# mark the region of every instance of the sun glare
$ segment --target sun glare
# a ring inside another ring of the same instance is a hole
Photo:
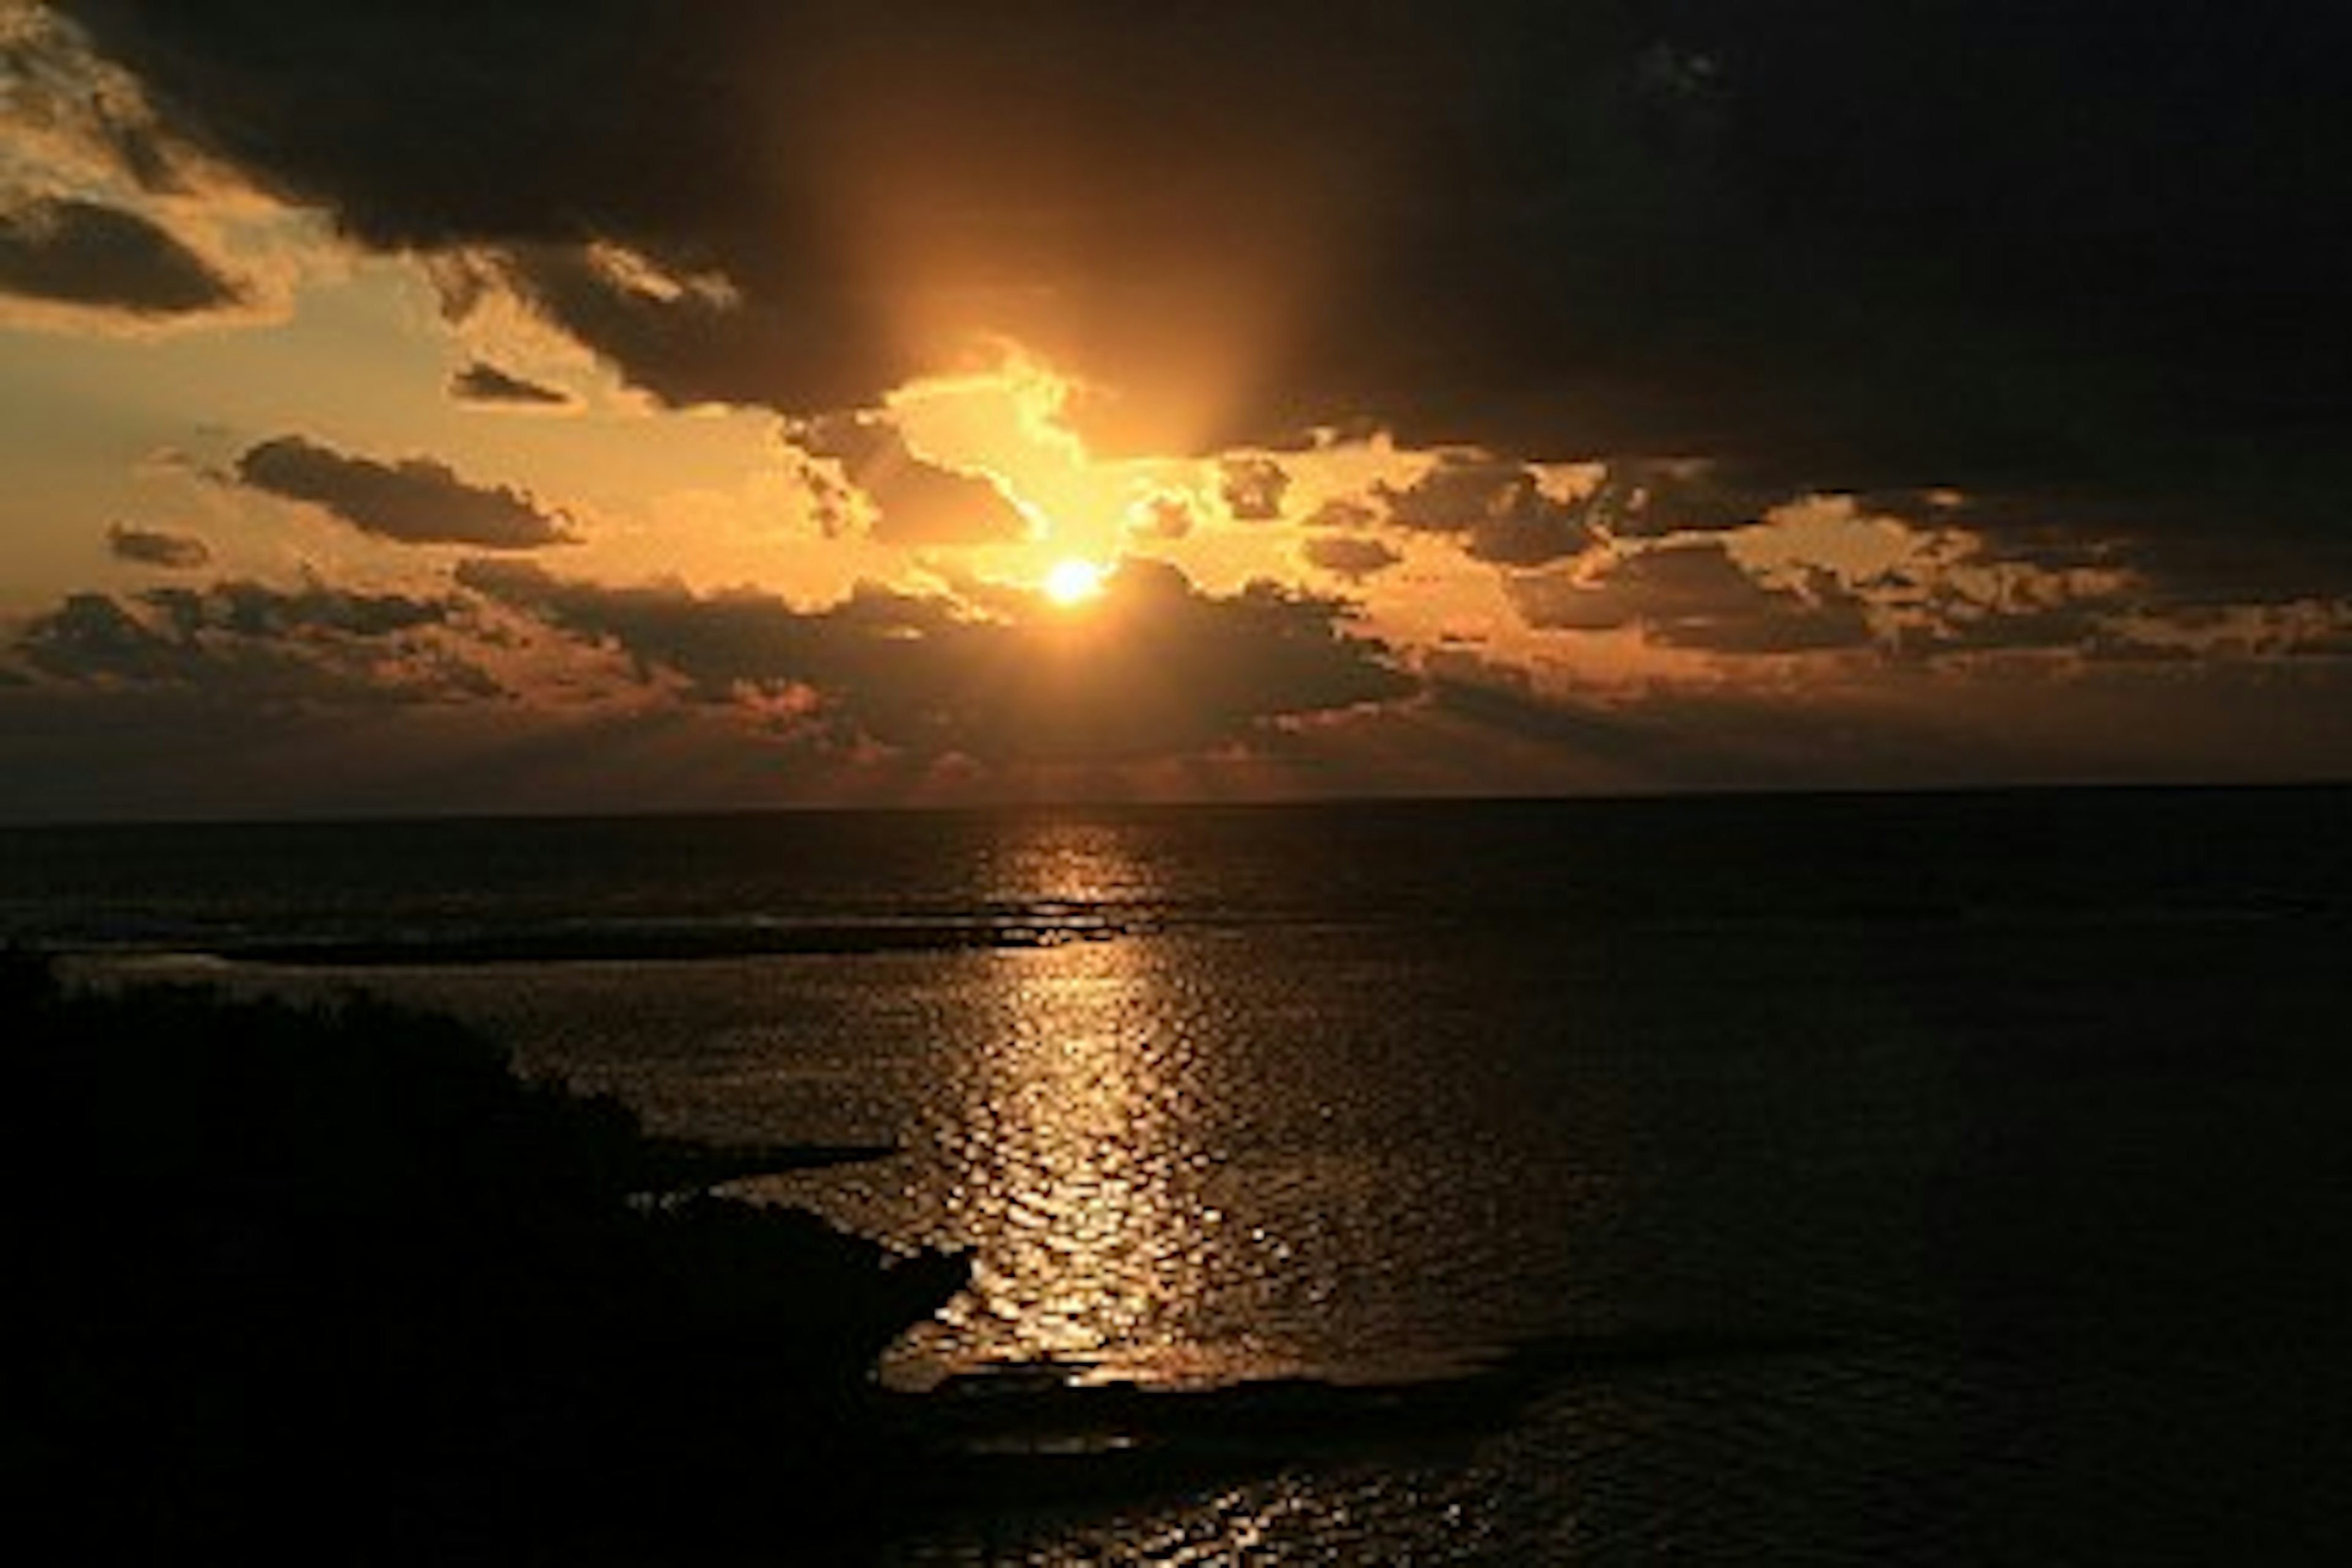
[[[1106,572],[1099,564],[1080,558],[1065,558],[1054,564],[1042,580],[1040,586],[1046,597],[1058,606],[1072,607],[1098,597],[1104,591]]]

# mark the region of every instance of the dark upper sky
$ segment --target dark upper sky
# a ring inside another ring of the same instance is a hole
[[[52,812],[91,771],[171,748],[194,704],[303,749],[363,693],[415,731],[383,766],[435,781],[418,805],[535,796],[474,731],[500,703],[555,756],[659,742],[658,801],[898,793],[1623,787],[2342,773],[2352,535],[2336,513],[2352,442],[2352,193],[2345,20],[2314,4],[1302,5],[434,3],[395,6],[11,0],[0,26],[22,151],[0,167],[0,331],[24,350],[1,394],[57,402],[64,445],[148,477],[77,479],[55,439],[20,531],[39,541],[0,696],[38,720],[44,782],[0,808]],[[437,606],[396,631],[188,628],[167,595],[331,592]],[[1030,593],[1052,556],[1134,568],[1091,615],[1097,656],[1054,674],[1070,629]],[[321,691],[283,712],[247,690],[254,668],[286,666]],[[131,677],[91,642],[168,644],[175,678]],[[855,606],[908,605],[890,639],[922,651],[877,663]],[[359,279],[413,301],[394,327],[355,328]],[[934,666],[980,646],[1008,689],[937,679]],[[210,804],[335,808],[341,784]],[[190,358],[168,396],[142,388],[138,354]],[[755,456],[713,456],[719,420]]]

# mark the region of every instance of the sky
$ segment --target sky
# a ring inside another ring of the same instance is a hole
[[[2017,0],[1178,5],[1047,0],[549,0],[386,6],[263,0],[0,0],[0,818],[240,816],[2316,779],[2352,776],[2352,97],[2341,83],[2352,25],[2309,3],[2070,5]]]

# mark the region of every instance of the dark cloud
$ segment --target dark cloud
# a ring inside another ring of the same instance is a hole
[[[1724,531],[1754,522],[1781,496],[1760,493],[1731,481],[1713,464],[1702,459],[1618,458],[1602,465],[1597,477],[1557,475],[1550,483],[1537,467],[1475,451],[1454,451],[1407,486],[1376,485],[1368,496],[1326,503],[1310,525],[1363,528],[1382,521],[1423,531],[1457,534],[1469,556],[1503,566],[1536,568],[1581,553],[1600,540],[1652,538],[1677,532]]]
[[[1809,574],[1802,590],[1762,584],[1742,568],[1719,542],[1705,540],[1653,548],[1625,556],[1588,577],[1568,570],[1513,578],[1509,586],[1514,604],[1528,625],[1547,629],[1601,631],[1639,625],[1649,637],[1670,646],[1727,654],[1790,653],[1868,646],[1874,637],[1861,599],[1822,571]]]
[[[34,619],[19,637],[14,651],[33,668],[70,679],[122,675],[139,679],[152,678],[153,657],[170,645],[107,595],[93,593],[72,594],[57,609]]]
[[[1327,500],[1304,520],[1309,529],[1349,530],[1365,530],[1380,526],[1387,518],[1384,510],[1358,497],[1341,497]]]
[[[2075,650],[2084,660],[2092,664],[2189,666],[2201,657],[2197,649],[2185,645],[2155,641],[2103,628],[2095,629]],[[2282,651],[2291,654],[2301,654],[2311,650],[2300,645]]]
[[[1722,752],[1743,751],[1720,726],[1702,726],[1693,737],[1676,720],[1687,699],[1633,705],[1540,696],[1526,670],[1464,650],[1441,650],[1428,661],[1427,705],[1439,715],[1463,720],[1476,730],[1509,736],[1581,759],[1601,770],[1602,777],[1642,781],[1646,787],[1703,785],[1725,778],[1738,778],[1753,763],[1743,755],[1737,766],[1726,764]],[[1751,719],[1738,726],[1743,731],[1754,727]]]
[[[2352,660],[2352,616],[2339,620],[2332,629],[2298,638],[2289,650],[2297,657],[2340,660]]]
[[[678,237],[639,252],[615,251],[590,242],[569,245],[535,241],[477,254],[470,264],[478,283],[503,286],[616,367],[631,384],[676,406],[725,404],[773,406],[788,414],[876,405],[883,393],[925,368],[914,358],[885,346],[870,300],[847,285],[821,290],[801,277],[747,289],[735,281],[751,258],[730,258],[724,274],[698,268],[707,247]]]
[[[2137,645],[2110,632],[2110,605],[2068,603],[2018,609],[1986,605],[1947,606],[1928,624],[1903,628],[1895,639],[1895,648],[1906,658],[1929,658],[2017,652],[2095,650],[2105,657],[2117,657]]]
[[[539,407],[568,406],[573,401],[568,394],[515,375],[485,362],[475,361],[451,376],[450,394],[461,401]]]
[[[1773,504],[1791,498],[1777,492],[1744,488],[1705,459],[1612,459],[1598,487],[1582,501],[1590,524],[1618,538],[1728,530],[1756,522]]]
[[[0,816],[14,820],[281,820],[321,815],[373,818],[415,816],[542,814],[555,806],[593,813],[774,808],[782,799],[837,805],[871,805],[878,782],[871,773],[811,773],[805,760],[782,744],[748,736],[728,716],[655,710],[543,710],[511,701],[226,705],[178,687],[110,689],[9,684],[0,673],[0,727],[10,738],[9,766],[0,770]]]
[[[1397,563],[1402,558],[1396,551],[1380,540],[1343,534],[1318,534],[1308,538],[1301,547],[1301,556],[1312,565],[1339,576],[1354,580],[1371,576]]]
[[[86,39],[46,5],[11,3],[0,33],[0,106],[16,136],[57,156],[57,174],[70,170],[78,181],[131,187],[150,195],[186,195],[192,187],[186,148],[153,120],[135,89],[125,86],[121,74],[93,58]]]
[[[226,582],[202,588],[163,587],[121,598],[96,593],[77,594],[22,626],[10,651],[17,663],[52,682],[106,689],[168,688],[224,708],[320,704],[375,707],[432,697],[484,695],[488,678],[427,635],[450,627],[457,618],[453,601],[349,592],[315,584],[289,592],[250,582]]]
[[[1582,774],[1603,787],[1679,790],[1959,787],[2025,782],[2053,784],[2132,777],[2200,782],[2324,775],[2352,736],[2340,708],[2339,674],[2315,667],[2299,680],[2246,669],[2192,672],[2152,663],[2090,667],[2074,677],[2022,684],[1948,667],[1873,666],[1862,685],[1762,688],[1694,686],[1651,689],[1633,700],[1619,694],[1539,694],[1506,666],[1433,671],[1427,706],[1486,735],[1510,737],[1582,764]],[[2261,710],[2292,711],[2305,727],[2283,747],[2259,741],[2273,721]],[[2275,687],[2277,708],[2244,700]]]
[[[2352,578],[2337,500],[2352,473],[2352,321],[2339,296],[2352,265],[2352,100],[2338,80],[2347,23],[2326,5],[2152,0],[2120,10],[2021,0],[1828,0],[1791,12],[1730,0],[1567,7],[1553,4],[1190,6],[611,1],[384,7],[63,0],[104,49],[148,82],[170,123],[378,246],[478,247],[521,294],[663,398],[766,403],[796,414],[870,405],[919,363],[924,321],[1002,329],[1121,395],[1101,437],[1277,445],[1354,419],[1387,423],[1412,445],[1466,444],[1531,457],[1709,456],[1741,486],[1772,493],[1946,485],[2214,549],[2249,582]],[[597,243],[625,246],[652,268],[635,280]]]
[[[1537,471],[1517,463],[1459,455],[1446,457],[1408,487],[1376,486],[1372,494],[1393,523],[1416,530],[1461,535],[1465,552],[1476,559],[1508,566],[1533,567],[1577,554],[1592,543],[1591,508],[1586,497],[1566,501],[1545,490]]]
[[[792,432],[795,442],[812,455],[837,465],[840,479],[873,506],[872,537],[881,542],[912,548],[985,544],[1020,541],[1029,535],[1030,523],[999,487],[986,479],[931,464],[914,455],[896,424],[884,416],[862,413],[824,416],[798,424]],[[839,531],[846,525],[852,500],[832,475],[819,470],[810,475],[828,531]]]
[[[0,216],[0,290],[50,301],[152,317],[180,316],[226,309],[245,302],[244,290],[179,238],[141,215],[71,197],[35,200]]]
[[[1191,498],[1181,493],[1163,492],[1150,497],[1131,518],[1130,528],[1142,535],[1161,542],[1180,541],[1190,536],[1196,524],[1194,504]]]
[[[1222,495],[1233,517],[1243,521],[1268,521],[1279,520],[1291,480],[1289,474],[1278,460],[1261,456],[1229,457],[1222,461],[1220,475]]]
[[[615,588],[558,578],[530,563],[480,560],[460,568],[464,585],[574,636],[624,650],[647,672],[670,671],[708,704],[804,689],[817,697],[816,721],[837,727],[845,743],[861,737],[922,756],[961,754],[989,762],[1129,759],[1188,752],[1246,739],[1265,724],[1396,699],[1413,688],[1375,645],[1347,634],[1340,606],[1258,584],[1231,598],[1202,595],[1171,567],[1130,560],[1083,617],[1033,605],[1016,619],[977,618],[949,601],[869,588],[832,608],[802,611],[772,595],[746,591],[699,595],[676,586]]]
[[[209,564],[212,552],[201,537],[163,531],[143,529],[118,523],[109,526],[107,536],[110,553],[117,559],[140,564],[176,570],[192,570]]]
[[[2064,777],[2044,759],[2019,755],[1970,726],[1910,722],[1856,724],[1851,709],[1838,700],[1801,700],[1786,694],[1674,689],[1650,693],[1638,702],[1539,695],[1524,682],[1508,679],[1507,668],[1480,672],[1453,672],[1433,682],[1430,704],[1437,713],[1465,721],[1477,731],[1509,737],[1579,761],[1607,786],[1644,791],[1817,788],[1831,781],[1889,787],[1932,787],[2033,774],[2037,767]]]
[[[461,479],[446,464],[424,457],[386,463],[341,453],[293,434],[257,444],[236,459],[236,477],[244,484],[284,498],[315,504],[354,528],[404,543],[460,543],[483,548],[520,550],[569,542],[572,536],[564,517],[541,508],[528,494],[510,488],[477,486]]]

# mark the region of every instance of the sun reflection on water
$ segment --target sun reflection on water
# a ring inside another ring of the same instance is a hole
[[[950,1227],[977,1253],[976,1280],[915,1353],[945,1367],[1011,1361],[1055,1363],[1079,1381],[1215,1382],[1234,1369],[1225,1363],[1246,1348],[1202,1321],[1223,1278],[1265,1265],[1276,1244],[1264,1234],[1234,1235],[1214,1196],[1220,1164],[1217,1100],[1199,1032],[1198,1004],[1164,949],[1148,941],[1113,939],[979,954],[967,1002],[981,1014],[966,1036],[974,1045],[950,1066],[954,1089],[933,1131],[951,1175],[945,1199]],[[1026,900],[1097,905],[1150,899],[1151,876],[1114,826],[1092,824],[1021,837],[999,868],[1007,892]]]
[[[995,954],[993,1045],[971,1064],[963,1084],[963,1123],[945,1133],[963,1174],[949,1203],[980,1251],[980,1276],[966,1310],[989,1314],[1028,1357],[1088,1363],[1105,1376],[1159,1370],[1189,1306],[1201,1296],[1221,1216],[1201,1195],[1199,1177],[1211,1160],[1197,1140],[1189,1042],[1166,1029],[1171,1015],[1153,994],[1158,980],[1138,943],[1077,942],[1045,952]]]

